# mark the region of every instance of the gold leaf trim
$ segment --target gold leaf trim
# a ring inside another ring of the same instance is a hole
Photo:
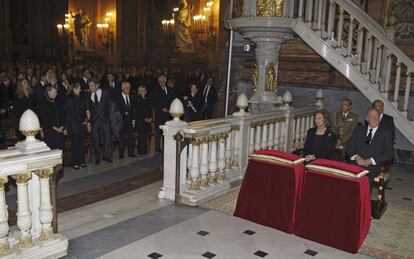
[[[306,165],[306,169],[314,170],[320,172],[331,174],[344,177],[347,178],[354,179],[358,179],[363,177],[367,175],[370,172],[367,170],[365,170],[357,174],[355,174],[342,170],[328,167],[324,166],[314,165]]]

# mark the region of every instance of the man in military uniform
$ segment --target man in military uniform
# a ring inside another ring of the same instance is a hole
[[[338,137],[337,150],[342,150],[341,155],[343,157],[339,157],[339,161],[344,159],[343,155],[343,150],[345,150],[347,142],[351,137],[354,130],[358,124],[358,117],[355,113],[351,112],[352,105],[352,101],[345,97],[342,101],[341,111],[336,112],[333,117],[332,130],[336,133]]]

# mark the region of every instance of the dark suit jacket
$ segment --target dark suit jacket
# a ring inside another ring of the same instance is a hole
[[[379,165],[384,162],[393,159],[394,154],[393,147],[393,141],[391,132],[381,127],[378,128],[370,144],[366,144],[366,138],[368,130],[368,125],[364,125],[356,128],[351,138],[348,142],[346,149],[348,156],[351,157],[358,154],[364,159],[373,158],[378,166]]]
[[[207,103],[205,103],[205,96],[204,92],[207,86],[204,86],[201,92],[202,94],[202,101],[204,104],[204,110],[208,110],[210,109],[212,110],[215,104],[218,100],[218,94],[216,89],[214,85],[211,85],[207,95]]]
[[[109,94],[107,91],[102,90],[102,93],[101,98],[98,104],[95,104],[91,99],[91,95],[90,91],[86,96],[86,105],[88,111],[89,109],[91,116],[91,118],[90,118],[92,125],[98,120],[100,120],[104,123],[110,123],[110,110],[111,102]]]
[[[118,94],[115,102],[117,105],[122,116],[123,126],[132,125],[132,120],[134,120],[136,116],[135,117],[136,109],[136,101],[133,95],[129,94],[129,104],[130,102],[129,108],[128,108],[122,95],[123,94]]]
[[[14,106],[15,113],[18,119],[20,119],[21,115],[28,109],[34,110],[34,99],[32,94],[31,94],[27,97],[25,96],[21,97],[17,97],[15,101]]]
[[[88,88],[88,83],[84,81],[86,80],[83,79],[83,77],[79,77],[77,80],[77,81],[81,86],[82,91],[87,91],[89,87]]]
[[[121,93],[121,84],[117,82],[113,82],[115,83],[115,86],[113,87],[110,86],[109,83],[104,84],[102,88],[104,90],[108,91],[110,96],[111,100],[115,102],[117,101],[118,97]]]
[[[184,101],[185,111],[184,120],[188,122],[200,120],[202,119],[202,113],[203,101],[202,96],[200,92],[197,92],[195,96],[193,97],[190,93],[188,96],[189,99],[186,101]],[[188,105],[191,101],[192,107]],[[192,108],[193,106],[194,110]]]
[[[140,96],[137,97],[136,114],[136,120],[138,128],[138,133],[148,133],[151,129],[151,124],[146,122],[145,123],[145,119],[152,118],[153,116],[152,112],[152,108],[148,98],[144,99]]]
[[[66,102],[66,120],[65,127],[67,130],[69,134],[76,134],[83,133],[85,130],[85,125],[81,124],[84,123],[86,119],[86,110],[84,101],[81,98],[83,97],[78,97],[74,96],[76,97],[69,97]]]
[[[154,92],[152,98],[155,110],[155,124],[160,125],[164,124],[164,123],[170,119],[170,114],[163,111],[164,107],[168,110],[169,110],[171,102],[172,102],[174,93],[167,87],[168,96],[165,92],[160,86],[157,86],[154,90]]]
[[[40,106],[43,101],[45,97],[46,92],[45,94],[47,84],[46,84],[43,86],[40,82],[34,87],[33,92],[33,94],[35,106],[40,107]]]
[[[395,126],[394,122],[393,117],[386,114],[383,114],[383,116],[379,126],[386,130],[390,131],[392,135],[393,141],[395,138]]]
[[[330,159],[335,151],[336,140],[336,136],[334,132],[327,128],[324,135],[320,136],[316,136],[316,132],[317,128],[316,127],[310,128],[307,132],[306,138],[303,150],[303,155],[313,155],[317,158],[325,158]]]

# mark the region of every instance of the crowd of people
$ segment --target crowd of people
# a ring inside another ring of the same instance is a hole
[[[123,67],[107,66],[103,64],[96,64],[89,66],[23,62],[11,63],[1,62],[0,67],[0,123],[12,115],[18,120],[27,109],[31,109],[37,113],[42,128],[40,136],[51,149],[64,149],[66,135],[69,139],[71,148],[71,165],[76,169],[86,167],[85,160],[85,134],[91,133],[94,150],[95,164],[100,164],[101,159],[112,164],[112,148],[113,138],[118,143],[119,153],[119,158],[123,160],[126,150],[129,157],[135,157],[135,149],[133,137],[134,130],[138,133],[138,141],[137,154],[147,154],[147,143],[150,132],[154,131],[155,141],[155,150],[162,153],[160,125],[171,119],[169,109],[172,99],[181,98],[185,108],[184,120],[188,122],[212,118],[215,105],[218,100],[218,95],[212,75],[205,73],[199,68],[193,71],[184,73],[178,68],[172,68],[152,66],[135,66]]]
[[[393,146],[395,139],[395,125],[392,117],[384,113],[384,103],[380,100],[375,100],[372,105],[367,111],[365,115],[366,120],[364,124],[358,126],[358,115],[352,112],[352,102],[349,98],[342,99],[341,111],[334,112],[332,123],[328,111],[322,110],[315,112],[314,121],[315,127],[308,129],[303,151],[306,163],[318,158],[332,159],[336,151],[340,150],[340,155],[339,160],[347,161],[353,164],[356,164],[369,170],[370,185],[372,190],[372,184],[374,179],[379,173],[381,165],[386,162],[392,161],[394,155]]]

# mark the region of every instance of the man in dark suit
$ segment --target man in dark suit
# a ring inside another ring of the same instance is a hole
[[[202,96],[203,102],[203,106],[202,111],[204,120],[205,119],[211,119],[214,108],[215,105],[218,100],[218,94],[216,89],[213,84],[213,79],[212,77],[208,77],[207,82],[203,89]]]
[[[396,131],[394,122],[393,117],[383,113],[384,109],[384,103],[380,100],[375,100],[373,103],[373,108],[374,108],[379,112],[380,116],[380,125],[379,123],[380,128],[382,128],[386,129],[391,132],[393,140],[394,142],[395,140],[395,131]]]
[[[88,124],[88,129],[91,129],[94,148],[95,164],[99,164],[101,158],[102,152],[103,154],[103,160],[107,161],[108,163],[112,163],[112,158],[110,124],[110,107],[111,103],[110,98],[108,92],[104,91],[100,89],[100,83],[98,79],[94,78],[88,81],[89,89],[89,93],[86,101]],[[101,144],[103,145],[103,153],[101,149]]]
[[[151,123],[153,118],[152,109],[151,105],[147,97],[147,87],[141,84],[138,88],[138,92],[136,112],[136,121],[138,129],[138,154],[145,154],[149,151],[147,149],[148,135],[151,130]]]
[[[112,72],[108,72],[107,75],[107,80],[106,84],[102,87],[102,89],[108,91],[110,95],[112,101],[116,102],[116,101],[121,93],[121,84],[117,82],[116,83],[115,76]]]
[[[34,101],[36,109],[39,107],[45,97],[46,87],[48,85],[47,80],[47,73],[46,71],[42,71],[40,74],[40,79],[39,81],[34,88],[33,95],[34,93]]]
[[[164,124],[170,119],[169,108],[172,101],[172,94],[166,84],[168,79],[163,75],[158,76],[158,86],[154,89],[153,98],[154,105],[155,111],[155,147],[156,151],[161,152],[161,131],[159,126]]]
[[[366,114],[367,125],[360,126],[356,128],[351,138],[348,142],[346,149],[347,154],[350,158],[351,162],[356,164],[369,170],[370,188],[371,190],[372,188],[373,179],[379,174],[381,164],[392,159],[394,153],[392,139],[392,134],[388,129],[379,126],[380,124],[380,113],[374,108],[370,108]]]
[[[89,86],[88,84],[91,77],[90,71],[86,68],[82,70],[82,74],[78,81],[81,86],[81,88],[83,92],[88,91]]]
[[[134,152],[133,134],[133,130],[135,126],[135,122],[136,104],[135,100],[130,94],[131,90],[131,86],[129,82],[126,81],[122,83],[122,92],[118,95],[116,99],[116,103],[119,109],[122,116],[122,120],[123,124],[120,132],[119,149],[119,158],[122,159],[124,158],[125,148],[126,144],[128,147],[128,157],[135,157]]]

